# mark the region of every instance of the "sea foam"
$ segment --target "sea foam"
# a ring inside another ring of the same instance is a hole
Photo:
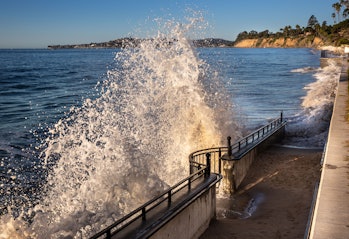
[[[302,111],[289,120],[287,128],[287,138],[286,143],[296,146],[317,147],[323,147],[327,138],[329,125],[332,114],[333,106],[339,79],[341,67],[335,60],[330,60],[328,66],[316,70],[313,76],[315,81],[305,86],[306,95],[302,99]]]
[[[193,18],[186,24],[170,21],[163,25],[168,28],[164,31],[159,30],[156,36],[149,40],[145,40],[136,48],[126,48],[117,53],[115,59],[117,66],[107,73],[107,78],[102,84],[100,95],[97,99],[86,99],[81,107],[72,107],[69,113],[49,129],[48,135],[41,146],[42,169],[47,175],[39,199],[30,208],[24,208],[15,219],[8,214],[1,217],[0,238],[37,238],[86,238],[97,232],[161,192],[179,180],[188,175],[188,155],[194,150],[221,145],[227,135],[239,138],[239,129],[236,123],[232,121],[233,107],[229,102],[217,77],[210,73],[210,66],[199,59],[187,35],[203,20]]]

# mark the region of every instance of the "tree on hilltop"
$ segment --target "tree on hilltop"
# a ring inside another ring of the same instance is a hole
[[[332,7],[335,11],[336,12],[332,14],[333,19],[336,24],[335,17],[337,16],[338,21],[337,23],[341,22],[340,21],[340,19],[341,15],[345,20],[349,15],[349,0],[339,0],[341,1],[332,4]],[[341,12],[342,8],[344,10]]]
[[[336,13],[332,13],[331,17],[333,18],[334,23],[336,23]]]
[[[295,27],[296,27],[296,32],[295,30],[296,34],[301,34],[303,31],[300,25],[297,24]]]
[[[341,5],[345,7],[342,14],[343,17],[346,18],[349,16],[349,0],[341,0],[340,3],[343,4]]]
[[[328,25],[326,21],[323,21],[321,25],[319,23],[317,19],[314,15],[310,16],[306,27],[301,27],[300,25],[296,25],[294,29],[291,26],[287,25],[275,33],[265,30],[261,32],[251,31],[249,32],[245,31],[240,33],[236,39],[236,42],[246,39],[264,39],[262,38],[276,39],[284,37],[285,38],[290,38],[297,39],[298,42],[302,42],[302,44],[306,43],[313,44],[313,40],[317,37],[321,39],[323,44],[332,44],[338,46],[342,44],[349,44],[349,0],[339,0],[339,2],[332,4],[332,8],[336,11],[332,15],[335,25]],[[337,23],[335,19],[343,20]]]
[[[342,6],[342,4],[338,2],[333,4],[332,5],[332,6],[334,9],[336,13],[334,14],[337,15],[338,22],[340,22],[340,13]]]
[[[319,23],[317,19],[314,15],[311,15],[311,16],[308,21],[307,28],[311,28],[311,29],[315,30],[317,25],[319,25]]]

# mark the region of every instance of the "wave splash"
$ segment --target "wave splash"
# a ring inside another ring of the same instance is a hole
[[[306,95],[302,100],[302,111],[290,119],[286,130],[288,140],[284,143],[298,146],[319,147],[323,147],[327,139],[328,129],[332,114],[333,106],[339,79],[341,67],[335,61],[331,61],[329,65],[323,68],[316,70],[313,76],[317,80],[303,87],[307,91]],[[302,69],[302,71],[308,71],[308,69]]]
[[[305,74],[303,73],[315,72],[319,69],[315,67],[302,67],[304,68],[300,68],[292,70],[291,71],[291,72],[296,73],[301,73]]]
[[[101,83],[100,96],[96,99],[86,99],[80,108],[73,107],[67,115],[56,123],[49,131],[48,138],[43,142],[41,156],[43,167],[48,173],[41,197],[34,207],[23,209],[21,215],[14,219],[9,213],[0,218],[0,238],[40,238],[85,238],[108,226],[114,221],[156,195],[180,179],[188,175],[188,156],[193,150],[221,145],[227,135],[239,137],[237,124],[232,121],[233,107],[229,102],[219,81],[210,70],[208,64],[199,59],[187,36],[202,20],[195,18],[184,24],[169,22],[165,33],[159,32],[153,39],[142,42],[138,48],[126,48],[116,54],[117,67],[109,71],[105,82]]]

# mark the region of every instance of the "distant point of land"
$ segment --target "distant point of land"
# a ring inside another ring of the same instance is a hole
[[[279,32],[273,33],[268,30],[262,31],[261,32],[253,31],[248,32],[246,31],[239,33],[235,41],[231,41],[217,38],[211,38],[192,40],[193,45],[196,47],[233,47],[256,48],[263,48],[267,47],[274,48],[292,48],[305,47],[318,48],[324,46],[334,46],[349,45],[349,19],[343,21],[332,26],[326,24],[326,21],[320,26],[315,17],[311,16],[307,27],[300,27],[298,24],[294,29],[290,26],[286,26]],[[144,39],[128,37],[99,43],[63,45],[51,45],[47,47],[50,49],[79,49],[102,48],[114,48],[137,47],[141,43],[145,41],[151,41],[154,39]],[[175,38],[167,44],[172,44],[177,41]]]
[[[141,43],[145,41],[152,41],[152,39],[127,38],[121,38],[119,39],[118,39],[106,42],[96,43],[83,44],[61,45],[51,45],[47,47],[50,49],[80,49],[101,48],[119,48],[132,47],[136,47]],[[206,38],[208,39],[203,39],[193,40],[192,42],[195,47],[233,47],[235,42],[231,41],[222,39],[212,38]],[[172,40],[174,41],[167,43],[171,44],[177,40]]]

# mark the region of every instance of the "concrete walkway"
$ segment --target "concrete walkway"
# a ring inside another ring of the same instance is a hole
[[[315,239],[349,239],[349,120],[348,114],[349,110],[348,81],[347,71],[348,67],[347,59],[343,59],[344,63],[336,97],[330,128],[322,172],[311,229],[310,234],[310,238]]]

